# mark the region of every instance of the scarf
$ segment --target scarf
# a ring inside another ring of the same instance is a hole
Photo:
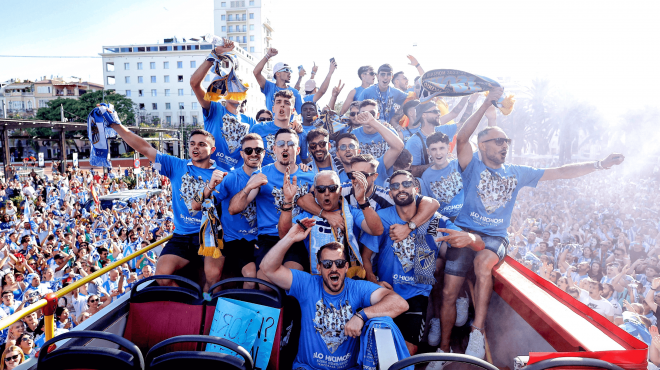
[[[313,159],[311,162],[312,171],[314,174],[318,174],[320,171],[317,164],[315,160]],[[329,154],[331,159],[331,169],[332,171],[337,173],[339,172],[333,156]]]
[[[430,220],[418,227],[415,237],[415,245],[414,274],[415,284],[434,285],[436,281],[434,275],[436,264],[436,252],[430,249],[426,240],[427,235],[430,233],[432,234],[437,228],[439,220],[436,215]]]
[[[197,255],[202,255],[208,257],[218,258],[223,255],[220,250],[223,249],[223,233],[222,226],[212,199],[204,199],[201,203],[200,201],[203,197],[203,188],[197,196],[196,201],[202,204],[202,217],[199,235],[200,247]]]
[[[501,86],[497,81],[481,76],[462,71],[450,69],[437,69],[426,72],[421,78],[419,97],[421,103],[424,103],[437,96],[451,96],[453,97],[470,95],[477,92],[485,92],[495,87]],[[495,105],[505,116],[512,112],[515,101],[513,95],[505,96],[503,95]]]
[[[393,99],[389,94],[391,87],[387,86],[389,87],[385,93],[385,97],[383,97],[381,91],[377,86],[376,90],[378,95],[377,103],[378,103],[379,112],[381,112],[381,119],[385,121],[385,122],[389,122],[391,118],[391,114],[394,110],[398,109],[398,105],[394,104]]]
[[[105,167],[112,168],[111,163],[108,158],[109,150],[108,139],[117,137],[115,130],[111,128],[111,124],[121,124],[113,105],[102,103],[92,110],[88,117],[88,137],[92,146],[90,161],[91,166]]]
[[[319,227],[313,227],[309,235],[309,248],[311,273],[318,276],[320,273],[317,269],[318,262],[317,257],[318,250],[324,245],[334,241],[338,242],[344,246],[346,255],[348,256],[352,266],[348,271],[346,276],[351,278],[355,276],[363,278],[366,276],[358,246],[357,240],[353,232],[353,228],[354,222],[353,217],[350,211],[349,205],[342,196],[340,206],[344,221],[345,235],[338,234],[338,230],[332,229],[332,234],[321,232]],[[324,220],[317,216],[312,217],[316,222]]]
[[[232,52],[226,52],[219,55],[213,50],[205,59],[213,63],[211,70],[215,75],[208,87],[204,99],[208,101],[218,101],[221,99],[240,101],[246,100],[249,84],[242,82],[235,73],[238,66],[239,61],[236,55]]]
[[[378,347],[375,336],[375,329],[390,329],[398,360],[402,360],[411,356],[407,348],[402,334],[400,330],[390,317],[385,316],[383,317],[375,317],[367,321],[364,325],[360,340],[360,347],[357,362],[361,369],[379,369],[378,351]],[[414,366],[410,366],[404,370],[413,370]],[[381,343],[381,348],[385,345]]]

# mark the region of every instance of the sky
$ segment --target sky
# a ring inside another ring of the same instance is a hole
[[[271,22],[274,28],[273,41],[280,53],[273,61],[283,61],[295,67],[302,64],[309,72],[314,62],[320,66],[317,81],[321,82],[327,73],[330,58],[334,57],[339,65],[330,87],[336,86],[339,80],[346,84],[339,100],[360,83],[356,72],[359,66],[390,63],[396,71],[403,70],[411,80],[418,72],[408,64],[407,54],[413,54],[425,69],[452,68],[490,77],[507,76],[525,85],[535,78],[548,78],[554,91],[594,105],[607,114],[606,119],[621,120],[627,110],[657,105],[656,89],[660,84],[660,23],[655,19],[660,12],[660,1],[652,0],[622,2],[576,0],[528,1],[455,1],[272,0]],[[213,32],[213,0],[178,1],[170,0],[64,1],[55,6],[50,1],[40,0],[29,1],[2,0],[3,25],[0,29],[0,55],[96,56],[104,45],[151,43],[173,36],[189,38]],[[95,82],[102,82],[101,59],[0,58],[0,82],[11,78],[32,79],[49,75],[74,76]],[[330,92],[320,102],[326,104]]]

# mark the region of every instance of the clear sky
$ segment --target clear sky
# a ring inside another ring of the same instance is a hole
[[[660,11],[660,1],[588,1],[584,0],[518,1],[457,0],[451,1],[273,0],[272,20],[274,44],[281,51],[275,61],[284,61],[295,67],[302,64],[309,71],[313,62],[320,65],[318,82],[325,77],[331,56],[335,57],[339,66],[331,87],[340,79],[347,83],[340,100],[358,83],[357,68],[361,65],[391,63],[395,70],[404,70],[409,78],[416,75],[405,56],[409,53],[415,55],[425,69],[455,68],[490,77],[507,76],[525,83],[536,77],[548,78],[556,90],[594,104],[612,117],[619,117],[630,108],[658,105],[660,25],[656,18]],[[195,37],[212,31],[213,0],[176,1],[172,0],[63,1],[55,3],[43,0],[25,1],[1,0],[2,21],[0,55],[96,55],[107,45],[154,42],[170,36]],[[0,58],[0,82],[11,78],[32,79],[51,75],[74,76],[97,82],[102,80],[101,59],[46,59]]]

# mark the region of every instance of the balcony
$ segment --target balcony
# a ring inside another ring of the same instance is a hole
[[[272,32],[274,31],[274,30],[269,19],[267,18],[265,18],[265,20],[263,24],[264,26]]]
[[[243,30],[244,29],[238,30],[239,29],[234,29],[229,31],[228,30],[228,34],[242,33],[242,34],[247,33],[247,29]]]

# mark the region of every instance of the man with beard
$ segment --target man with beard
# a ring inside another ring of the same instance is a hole
[[[349,110],[353,103],[361,101],[355,97],[359,96],[366,89],[374,84],[375,77],[376,73],[374,71],[372,66],[367,65],[359,67],[358,71],[358,75],[361,81],[361,85],[351,90],[346,98],[340,111],[340,115],[343,115]]]
[[[240,113],[239,109],[240,101],[228,99],[224,105],[218,102],[209,101],[204,98],[206,93],[201,85],[203,80],[213,65],[211,61],[205,60],[193,74],[190,79],[190,83],[204,114],[204,128],[216,138],[216,150],[211,157],[219,168],[225,171],[229,171],[242,165],[242,158],[239,149],[241,138],[248,133],[250,129],[257,122],[252,118]],[[218,55],[232,51],[235,44],[231,41],[227,40],[225,46],[216,46],[215,51]]]
[[[422,181],[427,193],[440,202],[440,207],[439,212],[451,220],[455,219],[463,205],[463,186],[458,167],[458,162],[456,159],[448,161],[450,139],[447,135],[441,132],[435,132],[426,139],[426,144],[429,150],[429,154],[433,160],[433,166],[424,171],[421,177]]]
[[[273,72],[275,83],[267,80],[261,73],[268,60],[278,54],[278,50],[270,47],[265,55],[255,67],[253,73],[261,89],[261,91],[265,96],[265,101],[267,109],[271,111],[276,115],[278,114],[273,109],[275,102],[276,94],[282,90],[289,90],[295,98],[295,110],[299,115],[301,112],[302,100],[298,90],[285,84],[290,83],[292,70],[289,65],[281,62],[278,62],[274,67]]]
[[[377,158],[386,156],[389,148],[395,146],[397,149],[396,155],[392,161],[387,167],[389,169],[403,148],[403,143],[394,129],[387,127],[379,121],[380,115],[378,105],[374,100],[369,99],[361,102],[358,115],[357,122],[362,126],[352,131],[360,144],[363,154],[370,154]],[[366,112],[371,113],[371,117],[365,115],[359,116]]]
[[[244,189],[254,172],[260,169],[264,154],[263,140],[259,135],[252,133],[244,136],[241,141],[241,148],[240,152],[243,160],[243,165],[230,173],[225,177],[217,188],[218,193],[214,194],[209,188],[204,188],[204,200],[213,196],[216,209],[220,210],[224,244],[222,252],[222,267],[227,266],[229,274],[233,276],[241,275],[245,277],[256,277],[256,267],[254,261],[255,244],[257,239],[256,214],[256,205],[253,200],[240,214],[232,215],[229,211],[232,198]],[[201,211],[201,204],[193,201],[193,208]],[[243,288],[248,289],[255,288],[253,283],[245,283]]]
[[[362,91],[362,93],[356,96],[355,100],[362,101],[369,99],[375,100],[378,105],[378,110],[381,114],[381,118],[386,122],[390,121],[392,115],[396,112],[406,99],[407,95],[406,93],[396,88],[390,86],[393,70],[391,64],[384,64],[379,67],[378,72],[378,83],[369,87]]]
[[[320,171],[330,171],[337,172],[333,158],[329,153],[330,148],[331,150],[332,145],[329,139],[329,132],[323,128],[315,128],[307,133],[307,141],[312,160],[311,165],[313,173],[317,173]],[[305,107],[303,107],[303,111],[305,111]]]
[[[456,233],[467,234],[456,227],[445,217],[435,214],[431,222],[420,227],[413,225],[410,233],[403,241],[395,242],[386,233],[380,236],[377,243],[366,243],[362,253],[368,280],[394,291],[407,301],[410,308],[408,312],[396,318],[395,322],[401,330],[410,354],[414,356],[423,333],[429,294],[434,283],[433,275],[435,270],[436,260],[440,252],[441,243],[436,244],[434,239],[439,230],[453,229]],[[383,223],[383,228],[388,229],[393,225],[409,223],[418,213],[417,197],[418,193],[414,185],[414,177],[407,171],[395,171],[390,180],[390,195],[396,206],[377,211]],[[370,261],[373,253],[377,253],[377,276],[373,271]],[[482,242],[476,237],[473,245],[478,245]],[[368,233],[368,229],[363,230]]]
[[[199,245],[199,234],[202,213],[192,210],[192,202],[195,195],[201,190],[213,183],[218,184],[224,176],[225,172],[218,170],[210,155],[215,151],[215,137],[206,130],[194,130],[190,133],[189,146],[189,160],[184,160],[159,152],[144,139],[129,130],[121,124],[113,124],[112,127],[127,144],[138,152],[146,156],[159,170],[160,174],[170,179],[173,193],[172,202],[175,230],[173,235],[161,252],[156,267],[156,275],[171,275],[192,262],[195,265],[203,263],[205,271],[213,273],[206,277],[207,281],[218,281],[221,267],[219,259],[215,259],[198,255]],[[159,279],[159,285],[176,285],[173,281]]]
[[[287,234],[270,251],[263,260],[259,269],[268,279],[299,301],[301,310],[301,329],[298,353],[292,367],[296,369],[324,369],[328,368],[339,370],[356,368],[359,349],[359,339],[365,322],[371,318],[387,316],[394,318],[408,309],[407,303],[393,291],[382,288],[372,282],[355,280],[345,277],[349,267],[343,244],[331,242],[319,248],[316,258],[318,262],[316,267],[322,274],[313,276],[307,273],[288,268],[283,262],[290,247],[308,237],[315,224],[313,219],[302,219],[300,224],[293,225]]]
[[[621,163],[625,158],[620,154],[612,154],[602,161],[572,164],[550,169],[539,169],[518,165],[504,164],[511,140],[500,127],[487,127],[477,135],[479,155],[473,153],[469,139],[486,112],[503,93],[502,87],[492,88],[487,98],[481,106],[466,122],[457,135],[457,155],[464,187],[464,204],[454,224],[471,233],[480,235],[486,247],[479,250],[469,248],[452,248],[448,250],[443,293],[443,300],[441,309],[442,335],[440,350],[445,352],[449,351],[451,328],[455,322],[456,312],[455,303],[468,271],[473,265],[476,277],[475,292],[475,317],[466,354],[481,358],[485,357],[484,334],[487,311],[493,286],[492,271],[496,264],[504,258],[508,244],[507,233],[516,198],[519,190],[526,186],[535,187],[539,181],[576,178],[601,169],[608,169]],[[495,189],[500,189],[503,184],[507,191],[496,190],[495,200],[478,189],[493,183]]]
[[[307,159],[307,153],[306,136],[299,122],[290,122],[290,118],[294,104],[298,104],[298,100],[292,92],[288,90],[281,90],[275,93],[274,102],[274,106],[271,106],[274,116],[274,120],[269,122],[261,122],[255,125],[250,129],[250,133],[256,133],[262,137],[266,154],[263,161],[263,166],[271,164],[275,162],[276,157],[274,149],[275,135],[280,129],[294,129],[298,136],[297,141],[304,147],[298,148],[300,151],[300,159]]]
[[[308,192],[313,183],[313,173],[300,171],[295,159],[300,151],[298,144],[298,136],[292,129],[279,129],[275,136],[275,153],[277,157],[277,161],[254,172],[243,189],[231,199],[228,212],[234,215],[244,211],[252,201],[256,199],[257,222],[258,234],[255,255],[255,263],[257,269],[266,254],[280,239],[278,231],[278,224],[281,212],[292,212],[294,216],[298,214],[300,210],[295,204],[299,197]],[[287,253],[284,264],[289,268],[303,271],[309,265],[309,261],[306,255],[304,245],[301,243]],[[292,184],[300,187],[291,201],[285,200],[284,187]],[[257,278],[268,279],[262,272],[257,271]],[[295,174],[291,180],[289,176]]]
[[[308,218],[314,219],[316,224],[309,238],[305,238],[304,242],[310,259],[311,273],[317,275],[321,273],[317,268],[316,253],[321,245],[326,244],[322,241],[331,239],[346,246],[356,254],[360,254],[357,239],[362,229],[373,235],[380,235],[384,231],[379,217],[366,198],[367,181],[363,174],[357,172],[354,180],[355,184],[355,195],[359,203],[359,209],[355,207],[345,204],[340,195],[341,187],[337,174],[332,171],[320,171],[314,178],[314,194],[316,202],[326,213],[334,213],[345,219],[344,228],[332,228],[325,219],[303,211],[293,218],[293,223]],[[279,236],[284,237],[292,226],[292,218],[290,212],[283,212],[280,217],[279,224]],[[296,192],[293,186],[285,187],[285,200],[290,201]],[[352,268],[357,256],[351,255]]]

